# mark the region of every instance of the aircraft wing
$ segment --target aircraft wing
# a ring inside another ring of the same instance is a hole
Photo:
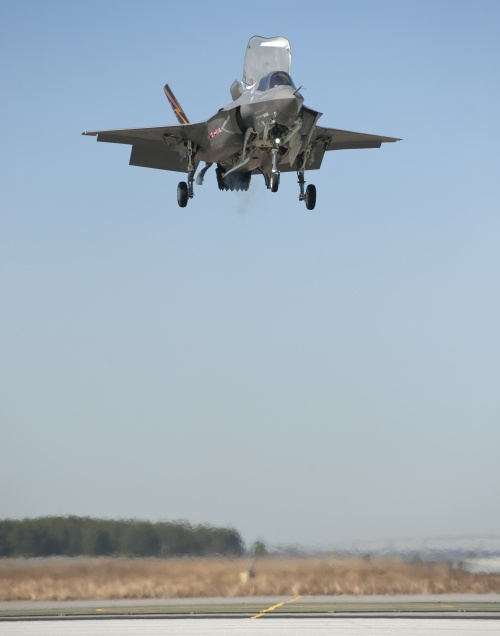
[[[399,138],[395,138],[355,132],[317,126],[316,129],[316,140],[323,141],[326,145],[325,150],[355,149],[372,148],[380,148],[382,143],[401,141]]]
[[[202,148],[207,147],[209,143],[207,138],[205,121],[200,123],[144,128],[96,131],[85,131],[82,135],[97,136],[97,141],[104,142],[126,144],[132,145],[130,165],[162,169],[183,172],[187,171],[187,164],[185,142],[190,141]]]

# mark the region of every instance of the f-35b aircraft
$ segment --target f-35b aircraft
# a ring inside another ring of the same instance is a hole
[[[267,189],[277,193],[282,172],[297,172],[300,192],[299,200],[304,201],[308,210],[314,209],[316,202],[316,187],[310,183],[305,189],[305,171],[320,169],[326,151],[344,149],[379,148],[382,143],[400,141],[396,138],[353,132],[319,126],[318,121],[322,113],[305,106],[303,96],[290,78],[291,53],[289,41],[282,37],[264,38],[256,35],[249,40],[245,56],[242,82],[235,81],[229,88],[233,101],[204,122],[190,123],[167,83],[164,90],[178,120],[178,125],[133,129],[83,132],[96,137],[98,141],[132,145],[130,165],[187,173],[187,181],[178,183],[177,200],[180,207],[185,207],[194,194],[195,173],[201,161],[206,163],[196,177],[196,185],[202,185],[206,171],[215,163],[217,182],[220,190],[248,190],[252,175],[262,174]]]

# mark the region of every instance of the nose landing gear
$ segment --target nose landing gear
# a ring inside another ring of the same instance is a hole
[[[280,179],[280,172],[277,167],[277,157],[279,150],[278,145],[274,145],[271,151],[272,159],[272,170],[269,181],[269,187],[273,193],[278,191]],[[276,140],[277,144],[279,143],[279,140]]]
[[[279,172],[277,173],[272,173],[269,180],[269,186],[271,190],[273,193],[278,191],[280,180],[280,174]]]

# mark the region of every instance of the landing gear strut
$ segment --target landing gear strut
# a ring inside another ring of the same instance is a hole
[[[305,201],[306,207],[309,210],[314,210],[316,203],[316,187],[312,184],[308,185],[304,192],[305,179],[304,177],[306,161],[307,161],[309,154],[308,149],[304,154],[300,166],[297,171],[299,187],[300,188],[299,201]]]
[[[186,207],[189,199],[192,199],[194,195],[194,179],[195,167],[193,161],[193,155],[194,155],[192,142],[188,141],[186,144],[186,149],[188,164],[188,169],[187,182],[179,182],[177,190],[177,199],[179,207]]]

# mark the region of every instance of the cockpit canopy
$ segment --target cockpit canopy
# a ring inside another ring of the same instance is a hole
[[[267,75],[260,80],[258,86],[257,90],[261,91],[265,91],[269,89],[274,88],[278,86],[289,86],[294,89],[296,88],[289,74],[283,71],[276,71]]]

